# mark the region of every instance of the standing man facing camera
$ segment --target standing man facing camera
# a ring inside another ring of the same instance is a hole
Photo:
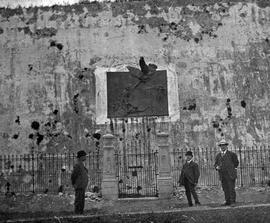
[[[220,147],[221,151],[221,152],[217,154],[215,161],[214,168],[218,171],[222,186],[225,196],[225,201],[224,205],[233,205],[237,202],[236,201],[235,182],[237,177],[237,168],[239,164],[239,161],[236,154],[233,152],[228,150],[228,144],[224,139],[219,142],[218,146]]]
[[[75,210],[75,214],[83,214],[85,201],[85,191],[87,187],[88,183],[88,171],[85,166],[84,163],[86,159],[86,152],[82,150],[77,152],[77,162],[74,166],[71,176],[71,181],[73,186],[75,190],[75,200],[74,204]]]
[[[186,195],[188,202],[189,206],[193,206],[191,194],[192,194],[193,197],[196,205],[200,205],[200,204],[197,193],[196,192],[196,187],[198,183],[198,180],[200,175],[199,168],[197,163],[193,161],[193,155],[191,151],[187,151],[185,155],[186,157],[186,162],[183,166],[180,177],[179,182],[179,184],[184,186],[185,188]]]

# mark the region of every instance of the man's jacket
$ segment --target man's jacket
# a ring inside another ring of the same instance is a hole
[[[237,172],[236,168],[238,167],[239,163],[238,159],[236,154],[232,152],[227,150],[224,156],[221,152],[217,154],[215,161],[215,163],[214,165],[216,169],[218,165],[221,168],[217,171],[219,171],[220,178],[228,176],[232,179],[236,179],[237,177]]]
[[[88,184],[88,171],[85,167],[82,162],[79,162],[75,164],[71,175],[71,180],[72,184],[75,189],[86,189],[86,188]]]
[[[183,167],[181,173],[179,181],[180,185],[184,185],[184,179],[186,178],[192,184],[197,184],[200,174],[198,164],[193,161],[189,162],[191,163],[186,162]]]

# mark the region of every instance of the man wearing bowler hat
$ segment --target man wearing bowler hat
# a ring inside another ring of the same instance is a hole
[[[86,159],[86,152],[82,150],[77,152],[77,162],[74,166],[71,176],[71,181],[73,186],[75,190],[75,200],[74,204],[75,210],[75,214],[83,214],[84,209],[85,197],[85,191],[88,184],[88,171],[84,165],[84,163]]]
[[[189,206],[193,206],[191,194],[192,194],[196,205],[200,205],[199,199],[195,189],[196,185],[197,185],[200,174],[198,166],[198,164],[193,161],[193,155],[191,151],[187,151],[185,155],[186,157],[186,162],[183,166],[180,177],[179,181],[180,185],[182,185],[185,187],[186,195],[188,202]]]
[[[224,205],[234,205],[236,201],[235,183],[237,176],[237,168],[239,164],[238,158],[236,154],[233,152],[228,150],[228,143],[224,140],[226,139],[222,139],[219,143],[218,145],[222,151],[217,154],[215,161],[214,168],[218,171],[222,186],[225,196],[225,201]]]

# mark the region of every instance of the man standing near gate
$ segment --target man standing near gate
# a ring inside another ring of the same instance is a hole
[[[224,139],[219,142],[218,146],[221,148],[221,152],[217,154],[215,161],[214,168],[218,171],[222,186],[225,196],[225,201],[224,205],[234,205],[236,201],[235,183],[237,176],[237,168],[239,164],[239,162],[236,154],[230,151],[228,151],[228,144]]]
[[[74,204],[75,208],[75,214],[83,214],[84,209],[85,197],[85,191],[88,184],[88,171],[85,166],[84,163],[86,159],[86,152],[82,150],[77,152],[77,162],[74,166],[71,176],[71,181],[73,186],[75,190],[75,200]]]
[[[193,206],[191,194],[192,194],[196,205],[200,205],[200,204],[197,193],[196,192],[196,185],[197,185],[200,174],[198,166],[198,164],[193,161],[193,155],[191,151],[187,151],[185,155],[186,157],[186,162],[183,166],[180,177],[179,182],[181,186],[182,184],[185,188],[187,198],[189,206]]]

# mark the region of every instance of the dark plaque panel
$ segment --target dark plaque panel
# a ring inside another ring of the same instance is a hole
[[[159,70],[150,75],[137,76],[132,74],[131,72],[107,72],[107,84],[108,118],[131,117],[154,116],[168,116],[168,105],[167,82],[167,75],[166,70]]]

